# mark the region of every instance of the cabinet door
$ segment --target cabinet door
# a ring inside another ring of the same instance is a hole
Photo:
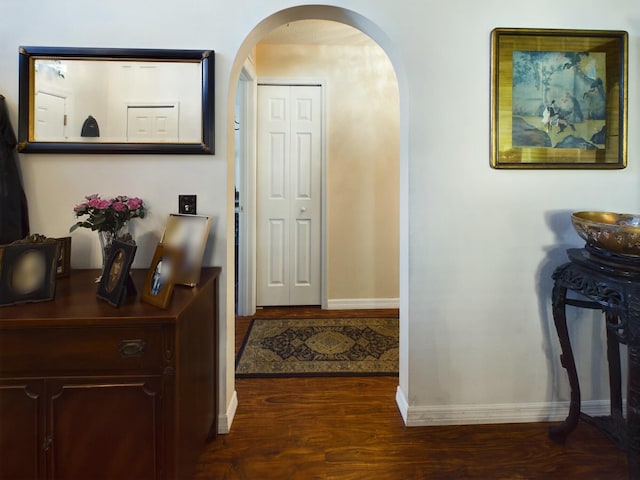
[[[36,480],[44,477],[43,465],[41,452],[43,447],[44,434],[43,423],[43,394],[44,382],[39,380],[28,382],[3,382],[0,386],[0,478],[17,480],[25,479]]]
[[[57,480],[90,479],[99,480],[152,479],[160,477],[162,458],[159,454],[162,443],[160,436],[161,400],[161,380],[157,377],[127,379],[115,378],[52,380],[47,382],[48,397],[48,432],[52,440],[49,461],[52,478]]]

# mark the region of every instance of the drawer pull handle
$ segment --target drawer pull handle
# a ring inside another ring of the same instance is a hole
[[[145,351],[146,345],[146,341],[137,339],[139,340],[124,340],[120,343],[119,350],[120,356],[123,358],[137,358],[142,357]]]

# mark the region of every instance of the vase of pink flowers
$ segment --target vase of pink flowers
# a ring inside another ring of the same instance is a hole
[[[143,200],[137,197],[130,197],[122,195],[111,198],[103,197],[97,194],[85,196],[85,201],[75,206],[74,211],[77,218],[86,217],[78,221],[70,228],[71,232],[81,227],[90,229],[98,232],[102,254],[102,265],[103,269],[112,244],[114,240],[132,241],[131,235],[128,231],[129,221],[135,218],[145,218],[146,210]]]

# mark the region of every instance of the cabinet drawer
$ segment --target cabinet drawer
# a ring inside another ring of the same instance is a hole
[[[93,326],[78,328],[43,328],[24,330],[0,330],[0,373],[3,377],[25,375],[36,372],[38,376],[47,374],[70,375],[90,373],[121,373],[125,372],[148,373],[162,373],[162,327],[101,327]]]

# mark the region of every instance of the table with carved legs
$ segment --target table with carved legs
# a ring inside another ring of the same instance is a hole
[[[608,435],[618,446],[628,452],[629,478],[640,479],[640,258],[626,255],[618,255],[588,246],[582,249],[569,249],[567,253],[570,261],[557,268],[553,274],[554,284],[552,296],[554,322],[561,345],[561,363],[567,371],[571,390],[569,415],[562,424],[551,427],[549,433],[554,441],[563,441],[575,429],[580,419],[592,424]],[[606,329],[611,407],[611,415],[604,417],[592,417],[580,412],[580,390],[575,362],[568,331],[565,311],[567,305],[576,307],[603,310]],[[626,344],[628,348],[628,374],[626,420],[623,414],[619,344]],[[587,299],[569,298],[567,294],[570,290]]]

